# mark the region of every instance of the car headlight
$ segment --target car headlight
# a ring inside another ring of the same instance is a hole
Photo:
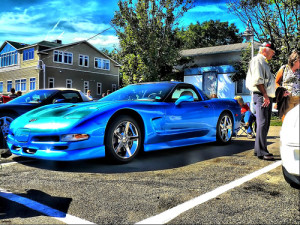
[[[86,140],[90,137],[89,136],[88,134],[65,134],[67,135],[63,135],[62,134],[61,141],[68,142],[81,141]]]

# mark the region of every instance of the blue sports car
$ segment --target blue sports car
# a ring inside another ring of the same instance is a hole
[[[238,128],[241,118],[240,107],[234,99],[210,99],[198,88],[190,84],[178,82],[160,82],[158,83],[146,83],[130,85],[107,96],[96,102],[76,104],[69,103],[48,105],[31,111],[19,117],[12,122],[7,140],[9,148],[13,154],[28,157],[43,159],[65,161],[95,158],[107,156],[116,162],[123,163],[131,161],[141,149],[148,151],[171,148],[217,141],[223,144],[230,142],[232,136]]]

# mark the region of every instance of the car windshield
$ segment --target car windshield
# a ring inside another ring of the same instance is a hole
[[[117,91],[116,91],[101,99],[98,101],[107,101],[126,100],[130,100],[135,101],[133,100],[146,101],[159,101],[163,99],[170,91],[176,84],[170,83],[151,83],[147,84],[141,84],[129,85]]]
[[[37,90],[33,91],[18,97],[8,102],[10,104],[27,103],[40,103],[47,99],[48,98],[52,95],[58,91],[56,90]]]

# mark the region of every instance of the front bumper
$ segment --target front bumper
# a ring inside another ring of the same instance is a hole
[[[95,145],[95,143],[99,143],[99,139],[94,137],[84,141],[72,142],[32,142],[34,141],[22,142],[18,141],[12,135],[8,135],[7,140],[7,144],[11,152],[16,155],[33,158],[49,160],[62,161],[72,161],[79,160],[96,158],[105,157],[105,145]]]

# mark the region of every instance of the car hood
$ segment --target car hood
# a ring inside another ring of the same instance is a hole
[[[20,114],[24,113],[33,109],[40,106],[40,104],[25,103],[15,104],[9,103],[5,103],[0,105],[0,111],[2,111],[8,109],[12,109],[16,111],[20,112]]]
[[[80,122],[84,118],[89,118],[96,114],[100,114],[110,109],[115,102],[88,102],[90,103],[68,104],[64,103],[60,104],[54,104],[48,105],[38,108],[26,113],[14,120],[11,124],[11,130],[15,130],[19,128],[27,128],[32,130],[36,129],[38,130],[42,130],[57,129],[55,130],[63,129],[67,129],[75,125]]]

